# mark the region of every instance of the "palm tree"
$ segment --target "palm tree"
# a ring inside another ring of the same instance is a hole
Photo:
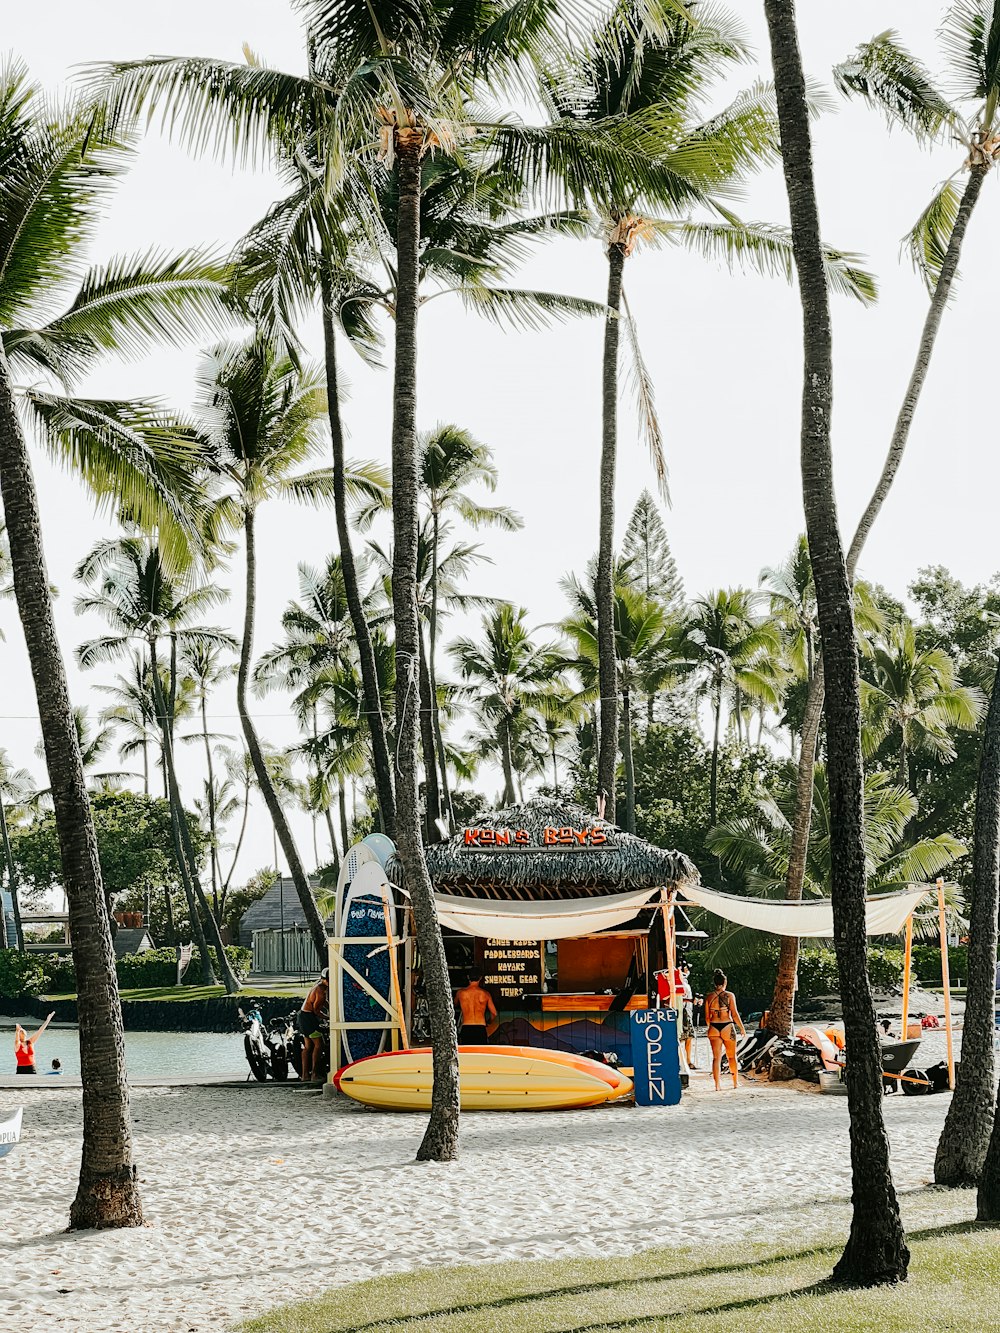
[[[960,1061],[955,1089],[936,1151],[934,1169],[936,1185],[963,1186],[984,1183],[978,1214],[981,1220],[996,1220],[1000,1213],[999,1201],[984,1169],[990,1145],[995,1097],[995,998],[997,946],[997,884],[1000,871],[1000,671],[995,676],[982,739],[976,796],[969,920],[968,979]]]
[[[141,755],[144,794],[150,796],[150,746],[160,747],[160,743],[154,695],[148,675],[148,666],[142,653],[136,652],[130,660],[130,676],[117,675],[113,684],[95,686],[100,691],[116,700],[100,711],[99,720],[126,734],[119,744],[118,755],[123,762]]]
[[[847,1246],[833,1272],[836,1281],[861,1285],[905,1280],[909,1258],[891,1173],[882,1104],[881,1056],[867,967],[866,878],[859,671],[850,579],[840,536],[834,490],[830,432],[832,393],[832,342],[829,305],[812,163],[808,100],[796,25],[794,0],[765,0],[776,93],[782,153],[803,316],[803,395],[801,461],[804,507],[826,671],[827,764],[830,790],[832,893],[836,950],[847,1041],[852,1049],[848,1086],[854,1212]]]
[[[321,423],[326,411],[325,395],[316,372],[300,368],[259,333],[244,342],[219,346],[210,351],[199,371],[200,397],[198,407],[203,426],[205,466],[225,491],[219,510],[242,531],[245,545],[245,617],[237,677],[237,705],[246,745],[254,764],[257,782],[273,823],[319,957],[326,957],[326,934],[284,810],[271,781],[256,728],[249,713],[247,697],[253,650],[257,580],[256,519],[259,506],[277,496],[321,503],[333,498],[332,470],[299,471],[322,447]],[[377,467],[369,463],[362,472],[353,465],[347,476],[349,487],[372,496],[386,484]]]
[[[219,267],[200,256],[139,255],[84,272],[84,255],[109,188],[128,164],[127,135],[110,138],[94,125],[92,107],[51,107],[20,65],[9,61],[0,72],[0,312],[0,492],[11,545],[15,594],[36,689],[61,849],[78,988],[84,1116],[80,1186],[70,1212],[74,1227],[140,1225],[142,1213],[131,1141],[120,1006],[97,850],[45,568],[36,492],[19,405],[47,449],[71,462],[101,503],[125,507],[135,522],[158,523],[173,552],[190,529],[181,498],[188,495],[183,440],[158,406],[74,398],[71,384],[90,366],[109,353],[140,351],[161,339],[186,340],[220,313],[223,288]],[[22,373],[33,387],[22,391],[14,381]]]
[[[515,761],[515,745],[526,724],[534,725],[534,719],[543,715],[564,668],[564,661],[553,644],[534,644],[526,627],[527,611],[504,601],[482,618],[482,641],[462,637],[448,648],[463,680],[469,683],[460,696],[473,703],[482,729],[489,736],[495,736],[504,778],[502,803],[513,804],[518,798],[515,783],[518,766]]]
[[[77,569],[76,577],[91,591],[77,599],[77,613],[95,612],[107,619],[112,633],[80,645],[76,655],[83,668],[134,653],[137,642],[145,645],[168,792],[176,863],[187,901],[205,985],[216,984],[199,906],[208,926],[227,993],[234,994],[240,987],[226,955],[218,925],[202,889],[194,845],[181,796],[174,756],[179,648],[196,641],[232,647],[232,639],[227,632],[191,623],[202,610],[221,601],[225,593],[216,586],[193,584],[185,589],[167,576],[159,547],[146,538],[129,537],[98,543]],[[166,689],[159,653],[162,640],[167,638],[169,658]]]
[[[8,810],[23,805],[33,794],[33,786],[30,773],[25,769],[12,768],[8,752],[0,747],[0,843],[2,843],[3,863],[7,878],[7,887],[11,897],[17,948],[19,952],[24,952],[24,938],[19,905],[17,868],[12,852],[9,831]]]
[[[506,506],[484,505],[468,492],[470,487],[480,486],[492,493],[496,489],[498,477],[490,449],[462,428],[452,425],[440,425],[421,438],[421,485],[425,508],[431,520],[431,598],[428,620],[427,666],[434,748],[440,773],[443,808],[450,826],[454,830],[444,746],[437,703],[438,693],[436,658],[439,596],[438,575],[442,519],[449,513],[456,513],[473,528],[491,526],[510,532],[523,526],[520,517]]]
[[[718,767],[723,705],[729,698],[731,713],[739,720],[744,700],[754,700],[776,708],[780,698],[780,635],[776,625],[758,612],[756,595],[747,588],[714,590],[694,600],[678,628],[677,654],[689,663],[689,670],[698,690],[709,699],[713,720],[712,760],[710,786],[710,824],[717,823]]]
[[[956,754],[952,733],[956,730],[974,731],[985,712],[985,697],[979,688],[960,685],[954,659],[941,648],[919,649],[914,624],[908,620],[892,625],[873,642],[866,665],[871,679],[862,681],[863,749],[866,758],[875,754],[885,744],[898,746],[897,779],[901,785],[911,786],[910,756],[931,755],[944,764],[951,762]]]
[[[635,833],[635,776],[633,756],[634,730],[633,700],[637,694],[649,697],[677,679],[682,665],[675,655],[676,640],[665,604],[628,583],[632,571],[628,562],[619,562],[615,569],[614,623],[615,627],[616,687],[622,698],[622,741],[626,786],[625,831]],[[600,657],[596,588],[596,564],[591,564],[586,585],[571,576],[561,582],[575,610],[560,625],[573,647],[572,664],[584,684],[584,699],[594,700],[600,687],[599,663]]]
[[[213,911],[221,927],[222,921],[220,897],[221,879],[218,854],[218,822],[216,804],[217,787],[213,759],[213,740],[220,739],[209,733],[207,709],[209,695],[214,688],[234,674],[232,663],[222,661],[224,652],[235,650],[235,641],[195,639],[184,643],[179,656],[179,664],[191,681],[197,700],[201,723],[200,739],[203,745],[206,763],[205,800],[209,839],[210,869]]]

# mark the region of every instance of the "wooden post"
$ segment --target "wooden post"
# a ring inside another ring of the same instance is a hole
[[[908,1027],[913,933],[913,917],[912,912],[906,921],[904,962],[901,1030],[901,1039],[906,1041]]]
[[[944,1000],[949,1082],[949,1088],[953,1090],[955,1085],[955,1075],[951,1007],[950,978],[944,886],[943,878],[936,879],[939,919],[939,928],[942,968],[942,981],[944,992]]]
[[[399,1026],[399,1037],[403,1050],[409,1050],[409,1045],[397,967],[396,948],[391,925],[389,896],[384,886],[381,892],[387,940],[392,985]],[[394,1049],[396,1049],[396,1035],[395,1030],[392,1035]]]

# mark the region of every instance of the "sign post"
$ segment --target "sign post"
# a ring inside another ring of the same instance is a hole
[[[681,1100],[681,1093],[677,1011],[672,1009],[652,1009],[632,1011],[630,1021],[631,1051],[634,1070],[633,1075],[636,1104],[642,1106],[678,1105]]]

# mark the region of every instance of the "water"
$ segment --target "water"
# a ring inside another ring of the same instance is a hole
[[[126,1037],[126,1054],[128,1073],[135,1078],[246,1074],[248,1069],[243,1050],[243,1035],[239,1033],[199,1033],[127,1032]],[[50,1028],[43,1035],[36,1049],[36,1067],[41,1075],[49,1069],[53,1058],[61,1059],[64,1075],[79,1075],[78,1033],[75,1028]],[[14,1075],[14,1024],[4,1021],[0,1028],[0,1073]]]

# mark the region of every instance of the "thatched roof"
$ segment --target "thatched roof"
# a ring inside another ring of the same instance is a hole
[[[454,895],[477,898],[537,900],[597,896],[647,887],[669,886],[699,879],[697,867],[680,852],[662,849],[621,830],[577,805],[540,798],[499,810],[482,812],[448,841],[424,849],[434,889]],[[546,830],[572,829],[586,837],[565,846],[546,842]],[[510,835],[510,845],[485,845],[475,831],[498,831],[503,839]],[[402,869],[397,857],[388,864],[388,874],[395,883],[402,883]],[[595,834],[599,845],[591,845]]]

